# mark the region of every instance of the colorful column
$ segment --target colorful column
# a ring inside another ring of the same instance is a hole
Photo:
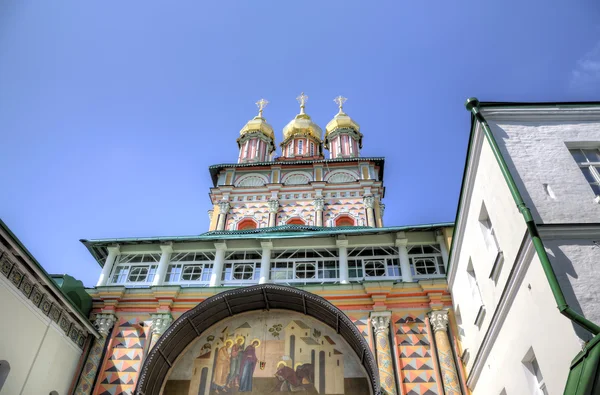
[[[444,388],[445,395],[462,395],[456,367],[447,332],[448,320],[448,310],[436,310],[429,314],[431,326],[434,331],[434,335],[437,354],[442,377],[442,381]]]
[[[377,354],[377,360],[379,372],[381,388],[386,391],[386,394],[393,395],[397,395],[393,361],[392,356],[392,352],[389,341],[389,327],[391,315],[391,312],[387,311],[383,311],[379,312],[371,312],[371,323],[372,323],[375,335],[375,342]]]
[[[269,217],[269,222],[268,227],[272,227],[276,226],[276,220],[277,214],[279,207],[279,203],[277,199],[271,199],[268,201]]]
[[[105,286],[108,282],[112,268],[116,259],[120,252],[119,244],[115,246],[110,246],[106,249],[108,249],[108,255],[106,259],[98,282],[96,287]]]
[[[273,246],[273,242],[261,242],[262,251],[261,266],[260,271],[259,284],[269,283],[271,265],[270,262],[271,257],[271,253]]]
[[[94,339],[92,347],[88,356],[74,393],[76,395],[88,395],[92,393],[94,380],[97,374],[102,361],[103,354],[108,335],[116,320],[115,316],[111,314],[100,314],[96,316],[95,324],[100,334],[100,338]]]
[[[379,203],[380,213],[380,227],[384,227],[384,222],[383,220],[385,208],[385,204],[380,201]]]
[[[219,207],[219,214],[217,226],[217,230],[224,230],[225,227],[227,214],[230,209],[230,203],[227,201],[222,201],[218,203]]]
[[[324,203],[324,199],[321,197],[319,197],[314,200],[315,214],[315,226],[323,226],[323,217]]]
[[[159,313],[151,315],[152,319],[152,325],[151,329],[152,333],[151,341],[149,350],[153,350],[152,349],[160,337],[164,332],[171,324],[173,321],[172,314],[168,313]]]
[[[374,210],[374,206],[375,200],[374,196],[370,195],[368,195],[363,198],[366,210],[367,218],[367,226],[373,227],[377,226],[375,221]]]

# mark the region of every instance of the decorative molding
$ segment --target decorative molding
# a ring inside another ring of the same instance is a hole
[[[434,332],[441,331],[446,331],[447,329],[449,320],[448,315],[448,310],[436,310],[429,313],[430,321],[432,327]]]
[[[151,315],[152,319],[152,325],[151,329],[153,334],[162,335],[166,329],[170,326],[173,321],[172,315],[169,313],[158,313]]]
[[[385,208],[385,204],[380,202],[379,206],[380,208],[380,216],[383,217],[384,215]]]
[[[268,208],[270,213],[277,213],[279,208],[279,201],[276,199],[270,199],[268,202]]]
[[[220,201],[218,204],[220,212],[220,214],[227,214],[229,211],[231,207],[229,202],[227,201]]]
[[[258,174],[248,174],[250,175],[245,175],[241,177],[236,181],[235,186],[238,187],[250,187],[263,186],[269,183],[267,176]]]
[[[325,203],[323,198],[321,197],[314,199],[313,203],[316,211],[323,211],[324,209],[324,205]]]
[[[208,213],[209,221],[212,221],[213,213],[214,215],[214,210],[208,210],[207,215]]]
[[[374,207],[375,199],[373,195],[368,195],[363,198],[365,206],[369,209],[373,209]]]
[[[375,334],[383,333],[387,336],[389,332],[389,327],[391,316],[391,312],[387,311],[383,311],[381,312],[375,312],[371,313],[371,323],[373,327]]]
[[[116,321],[116,317],[112,314],[98,314],[95,320],[95,324],[98,329],[98,332],[104,337],[106,337]]]

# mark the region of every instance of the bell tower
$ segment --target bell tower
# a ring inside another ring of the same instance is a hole
[[[360,132],[360,126],[342,110],[347,98],[339,96],[334,99],[334,103],[338,104],[339,111],[331,121],[326,126],[326,132],[324,142],[325,148],[330,151],[330,159],[359,157],[362,146],[362,139],[363,135]]]
[[[258,115],[248,122],[240,131],[240,136],[237,140],[239,150],[238,163],[242,163],[265,162],[270,160],[272,154],[275,150],[274,133],[273,128],[266,121],[263,117],[263,111],[269,102],[265,99],[261,99],[255,103],[259,109]]]

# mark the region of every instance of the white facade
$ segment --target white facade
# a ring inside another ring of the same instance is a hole
[[[540,393],[563,394],[571,361],[591,335],[559,313],[554,297],[526,227],[526,223],[517,206],[480,124],[476,122],[463,187],[448,278],[460,331],[468,385],[474,394],[533,394]],[[600,238],[599,228],[590,224],[600,223],[600,207],[590,186],[570,152],[570,148],[600,148],[600,111],[592,108],[487,108],[483,113],[523,198],[533,214],[549,257],[569,306],[596,324],[600,321],[599,271],[593,269],[600,256],[600,248],[592,241]]]

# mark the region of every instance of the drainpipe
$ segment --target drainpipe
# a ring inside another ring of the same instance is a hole
[[[499,165],[504,178],[507,183],[513,198],[526,223],[528,232],[532,240],[533,244],[541,263],[557,305],[558,310],[562,314],[588,331],[595,335],[600,334],[600,327],[572,309],[567,303],[555,273],[549,259],[542,240],[539,235],[538,227],[535,223],[530,210],[526,205],[520,193],[497,144],[488,124],[479,108],[479,101],[475,98],[469,98],[465,104],[468,111],[470,111],[477,121],[479,121],[496,160]]]

